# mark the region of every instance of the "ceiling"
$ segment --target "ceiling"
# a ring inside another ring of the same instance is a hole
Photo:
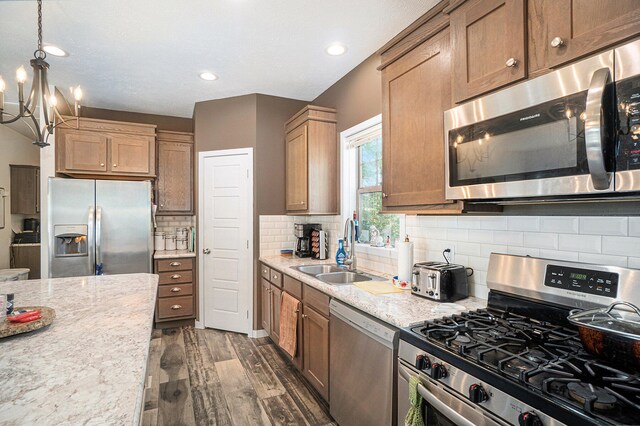
[[[50,66],[49,83],[68,90],[71,85],[81,84],[85,95],[83,104],[102,108],[191,117],[195,102],[253,93],[259,93],[311,101],[438,2],[437,0],[125,0],[44,0],[43,5],[43,42],[57,45],[71,54],[63,58],[48,56]],[[27,68],[36,46],[36,2],[32,0],[2,0],[0,6],[0,71],[7,84],[6,102],[16,102],[15,70],[21,63]],[[349,48],[343,56],[329,56],[324,49],[336,40]],[[208,70],[220,77],[215,81],[202,81],[198,74]]]

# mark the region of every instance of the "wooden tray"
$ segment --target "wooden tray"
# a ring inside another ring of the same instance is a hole
[[[5,319],[0,322],[0,339],[18,334],[34,331],[49,325],[52,323],[56,315],[54,309],[42,306],[30,306],[26,307],[20,307],[13,309],[16,311],[28,309],[31,310],[40,310],[42,318],[38,320],[25,323],[12,323]]]

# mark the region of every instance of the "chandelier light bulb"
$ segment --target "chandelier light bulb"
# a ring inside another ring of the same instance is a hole
[[[78,86],[73,90],[74,99],[79,102],[82,98],[83,97],[83,93],[81,88],[82,87]]]
[[[6,86],[5,82],[0,75],[0,93],[4,92],[6,88]]]
[[[19,83],[23,83],[26,81],[27,77],[27,73],[24,67],[25,66],[21,66],[17,69],[16,74],[16,78],[18,82]]]
[[[49,105],[54,108],[57,106],[57,98],[56,96],[52,94],[49,99]]]

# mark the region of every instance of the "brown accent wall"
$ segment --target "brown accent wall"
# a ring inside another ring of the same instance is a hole
[[[284,187],[284,123],[296,112],[304,107],[308,102],[258,94],[242,96],[196,103],[194,111],[195,143],[195,153],[206,151],[245,148],[254,148],[254,285],[253,289],[254,311],[254,329],[260,329],[261,297],[259,282],[260,271],[257,260],[259,256],[259,214],[285,214]],[[199,173],[196,169],[196,180]]]
[[[288,120],[297,112],[306,106],[309,102],[264,95],[257,96],[256,144],[257,208],[259,215],[280,215],[285,214],[285,138],[284,123]]]
[[[166,130],[186,132],[193,132],[193,119],[190,118],[141,113],[137,112],[123,111],[84,106],[81,108],[80,115],[83,117],[118,121],[139,123],[156,125],[158,130]]]
[[[311,102],[312,104],[327,107],[335,108],[337,112],[337,129],[339,133],[381,113],[382,107],[382,86],[381,73],[376,69],[380,64],[380,58],[378,54],[374,54],[360,64],[324,92]]]

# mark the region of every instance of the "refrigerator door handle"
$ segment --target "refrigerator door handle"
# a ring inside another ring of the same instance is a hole
[[[95,227],[95,210],[93,206],[89,207],[87,226],[88,224],[87,235],[88,256],[89,271],[91,271],[95,274]]]
[[[95,265],[96,275],[102,275],[103,265],[102,266],[101,245],[102,233],[101,224],[102,208],[98,206],[96,208],[96,216],[95,214],[96,220],[96,239],[95,237],[96,245],[96,261]]]

